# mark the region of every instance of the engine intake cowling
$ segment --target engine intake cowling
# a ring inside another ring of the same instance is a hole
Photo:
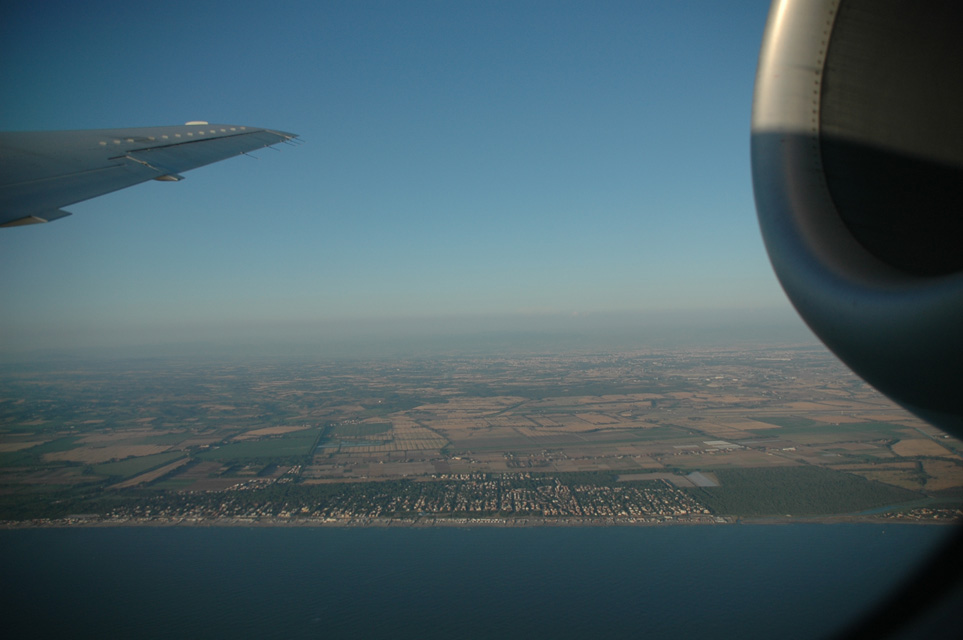
[[[963,20],[963,3],[946,0],[776,0],[771,8],[758,66],[752,118],[752,171],[758,218],[769,256],[781,284],[801,316],[827,346],[865,380],[913,412],[963,437],[963,154],[963,39],[958,36]]]

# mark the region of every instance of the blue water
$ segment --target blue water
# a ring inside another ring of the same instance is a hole
[[[829,632],[879,597],[948,532],[949,528],[902,525],[797,524],[782,526],[705,526],[507,529],[489,528],[378,529],[292,528],[103,528],[0,531],[0,633],[3,637],[248,638],[634,638],[738,637],[743,638],[809,638]]]

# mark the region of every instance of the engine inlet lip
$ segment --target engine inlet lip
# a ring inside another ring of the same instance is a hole
[[[821,125],[822,93],[826,59],[839,6],[839,0],[780,0],[771,7],[757,71],[751,130],[752,173],[758,220],[769,257],[779,281],[798,312],[817,336],[861,377],[914,412],[944,426],[954,422],[962,426],[963,405],[958,392],[963,373],[963,273],[919,274],[880,258],[855,237],[838,208],[828,182],[823,158]]]

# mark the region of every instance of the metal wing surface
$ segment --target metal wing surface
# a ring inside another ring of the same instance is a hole
[[[15,226],[51,221],[70,215],[62,207],[150,180],[177,181],[183,172],[234,156],[296,138],[296,134],[253,127],[199,123],[190,123],[180,126],[72,131],[0,132],[0,226]]]

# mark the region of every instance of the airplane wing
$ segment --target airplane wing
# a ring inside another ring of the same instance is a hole
[[[0,132],[0,227],[17,226],[51,221],[70,215],[62,207],[150,180],[175,181],[182,179],[182,172],[258,149],[297,138],[296,134],[253,127],[192,122],[181,126],[71,131]]]

